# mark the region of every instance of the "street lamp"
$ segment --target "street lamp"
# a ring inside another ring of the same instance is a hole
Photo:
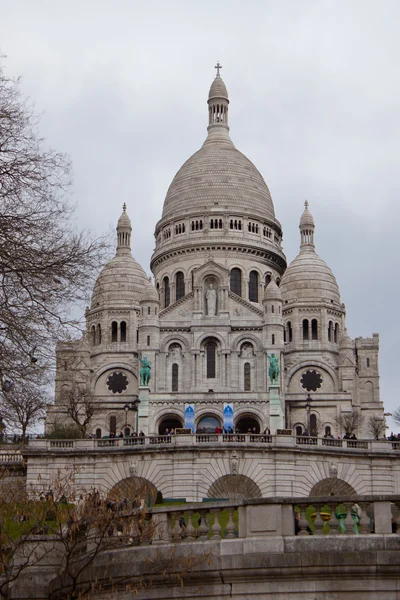
[[[139,407],[141,400],[140,402],[139,398],[136,398],[131,404],[131,409],[136,412],[135,423],[136,433],[139,434],[138,430],[139,416]]]
[[[125,434],[127,426],[128,412],[130,410],[130,406],[127,404],[126,403],[124,407],[125,415],[125,427],[124,434]]]

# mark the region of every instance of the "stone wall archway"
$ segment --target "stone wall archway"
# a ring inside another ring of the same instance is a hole
[[[232,500],[239,500],[253,498],[261,498],[262,496],[261,492],[257,484],[250,478],[244,475],[225,475],[216,480],[210,487],[207,494],[208,498],[222,498]]]
[[[144,501],[146,505],[154,504],[155,502],[158,490],[153,483],[146,479],[141,477],[131,476],[120,481],[113,486],[107,495],[109,499],[115,502],[121,502],[126,498],[129,502],[127,503],[134,502],[140,506],[141,501]]]
[[[309,495],[317,497],[321,496],[347,496],[356,495],[357,493],[352,486],[345,481],[335,477],[324,479],[315,484],[311,490]]]

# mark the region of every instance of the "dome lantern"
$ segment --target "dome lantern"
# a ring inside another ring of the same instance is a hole
[[[230,142],[229,134],[228,115],[229,99],[227,89],[220,75],[220,70],[222,67],[218,61],[216,67],[217,71],[217,75],[212,83],[209,91],[208,100],[209,123],[208,126],[208,138],[205,142],[217,139],[225,139]]]
[[[315,226],[313,218],[308,208],[309,205],[306,199],[304,206],[305,206],[304,211],[300,220],[299,229],[300,227],[301,240],[300,250],[314,249],[314,234]]]
[[[131,222],[127,213],[126,212],[126,202],[123,205],[123,211],[118,221],[117,226],[117,247],[116,254],[119,256],[124,255],[131,254],[130,240],[131,236],[132,229]]]

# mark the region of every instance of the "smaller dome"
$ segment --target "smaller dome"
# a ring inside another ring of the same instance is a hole
[[[138,305],[144,290],[148,283],[148,278],[146,272],[131,255],[125,254],[123,255],[116,255],[102,270],[95,284],[92,296],[91,305],[91,309],[99,307],[114,307],[130,305]]]
[[[221,77],[218,74],[212,83],[209,91],[208,100],[215,98],[223,98],[228,100],[228,94],[226,86]]]
[[[159,297],[157,292],[156,289],[153,284],[152,284],[150,279],[148,279],[146,286],[144,290],[140,299],[140,302],[145,302],[152,301],[159,302]]]
[[[274,278],[272,278],[270,282],[266,287],[264,293],[264,299],[267,300],[277,300],[282,301],[282,296],[281,291],[276,282]]]
[[[348,349],[354,350],[354,342],[350,337],[348,334],[347,328],[345,328],[343,334],[340,339],[339,346],[341,350]]]
[[[126,204],[124,204],[123,207],[123,211],[117,223],[117,228],[122,227],[126,227],[131,228],[131,222],[129,217],[126,211]]]
[[[306,226],[314,228],[315,226],[313,217],[308,208],[308,203],[309,202],[305,201],[305,208],[300,220],[300,226],[299,224],[300,229]]]

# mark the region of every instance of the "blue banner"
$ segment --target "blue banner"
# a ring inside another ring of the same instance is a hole
[[[227,432],[228,431],[230,427],[233,431],[234,426],[233,425],[234,409],[233,411],[233,403],[224,403],[223,415],[224,421],[224,428]]]
[[[191,404],[185,404],[184,419],[184,428],[187,429],[191,429],[193,434],[195,430],[194,423],[195,410],[195,406],[192,402]]]

